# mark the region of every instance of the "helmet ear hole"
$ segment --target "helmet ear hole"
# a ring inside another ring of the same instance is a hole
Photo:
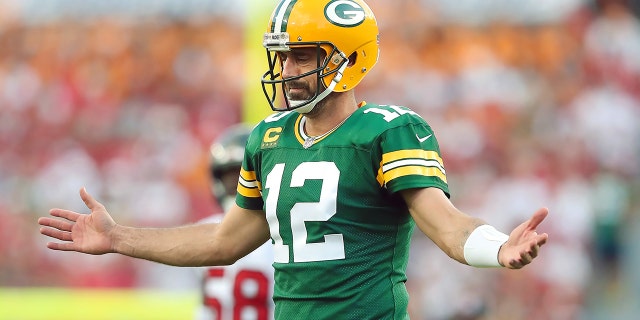
[[[354,51],[348,58],[349,62],[348,63],[348,67],[349,67],[353,66],[356,62],[357,58],[357,51]]]

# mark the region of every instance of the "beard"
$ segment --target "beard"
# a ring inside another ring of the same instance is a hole
[[[290,100],[307,100],[311,99],[314,95],[311,90],[307,82],[294,80],[295,81],[290,81],[286,84],[287,98]],[[292,89],[296,89],[295,92],[292,92]]]
[[[311,111],[304,115],[308,118],[314,118],[324,110],[331,106],[338,93],[334,92],[331,92],[323,99],[319,101]]]
[[[319,88],[314,86],[314,90],[311,89],[310,83],[299,79],[287,81],[284,85],[287,92],[287,99],[291,101],[309,101],[314,99],[324,91],[327,88],[319,77],[318,80]],[[309,111],[299,111],[305,109],[307,105],[295,110],[304,114],[308,117],[313,118],[323,110],[328,103],[327,102],[333,99],[335,92],[330,92],[329,95],[312,105]],[[297,89],[293,91],[293,93],[291,89]]]

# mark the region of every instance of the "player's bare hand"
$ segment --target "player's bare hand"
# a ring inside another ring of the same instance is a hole
[[[80,189],[80,195],[87,207],[91,210],[91,214],[82,214],[68,210],[55,208],[50,210],[50,215],[57,218],[46,217],[42,217],[37,221],[41,225],[40,232],[42,234],[54,238],[63,242],[48,242],[47,247],[54,250],[69,251],[74,251],[92,254],[101,254],[113,252],[112,243],[110,236],[116,225],[116,224],[103,205],[97,201],[87,192],[85,188]]]
[[[539,234],[536,231],[537,226],[545,219],[548,214],[548,208],[541,208],[533,214],[531,218],[514,229],[509,236],[508,240],[501,248],[498,255],[499,262],[504,266],[511,269],[519,269],[532,262],[538,255],[541,246],[547,242],[549,235],[545,233]]]

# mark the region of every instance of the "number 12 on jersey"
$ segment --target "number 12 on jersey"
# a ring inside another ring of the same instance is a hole
[[[345,254],[343,234],[324,234],[324,242],[314,243],[308,243],[305,222],[310,221],[327,221],[336,214],[338,185],[340,172],[334,162],[303,162],[293,170],[291,178],[290,188],[303,188],[306,180],[323,180],[318,202],[297,202],[290,210],[290,231],[292,236],[293,256],[293,262],[307,262],[345,259]],[[269,190],[265,205],[267,219],[270,229],[271,236],[274,242],[274,262],[279,263],[289,263],[289,244],[285,244],[281,235],[281,226],[277,216],[278,202],[282,185],[282,180],[285,170],[285,163],[277,163],[266,177],[265,188]]]

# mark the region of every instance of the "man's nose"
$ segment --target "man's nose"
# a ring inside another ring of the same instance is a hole
[[[298,75],[298,69],[297,64],[292,60],[294,59],[286,59],[282,64],[282,74],[283,78],[287,78],[289,77]]]

